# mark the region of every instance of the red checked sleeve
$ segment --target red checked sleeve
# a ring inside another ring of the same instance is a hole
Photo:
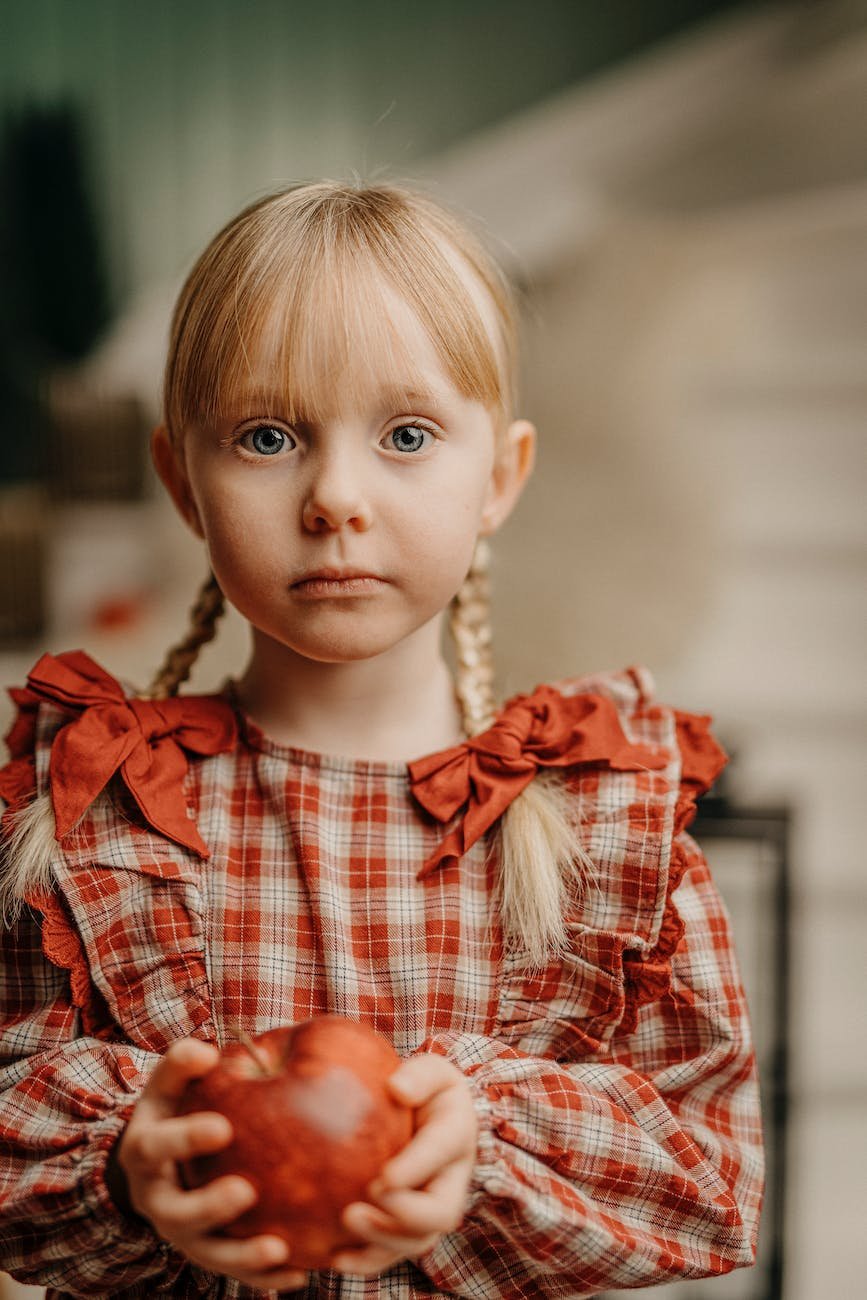
[[[56,891],[39,894],[38,906],[14,906],[8,925],[1,920],[0,965],[0,1267],[21,1281],[56,1289],[48,1293],[81,1296],[116,1294],[132,1299],[166,1291],[180,1297],[204,1294],[207,1279],[158,1238],[143,1219],[123,1213],[113,1202],[105,1180],[106,1162],[159,1055],[141,1046],[115,1041],[107,1006],[89,979],[85,950]],[[38,794],[35,748],[37,704],[29,691],[14,690],[19,713],[7,738],[12,759],[0,772],[0,794],[6,806],[0,825],[0,838],[7,840],[17,814]],[[8,858],[3,870],[13,870],[16,862]]]
[[[670,964],[670,987],[659,999],[640,1005],[633,1022],[614,1033],[604,1054],[589,1060],[535,1058],[480,1034],[434,1034],[420,1049],[444,1054],[466,1073],[477,1106],[480,1138],[471,1199],[463,1224],[416,1262],[438,1287],[457,1296],[482,1300],[589,1295],[606,1288],[637,1288],[671,1280],[719,1274],[754,1263],[763,1185],[762,1137],[756,1069],[746,1008],[725,911],[700,849],[685,831],[677,839],[685,855],[685,870],[674,895],[684,930]]]
[[[0,947],[0,983],[4,989],[0,1057],[0,1266],[23,1282],[58,1288],[66,1295],[89,1296],[121,1292],[129,1297],[172,1291],[183,1264],[143,1221],[123,1214],[113,1203],[103,1177],[108,1153],[124,1127],[146,1077],[158,1058],[156,1053],[79,1034],[79,1010],[70,1001],[68,973],[48,962],[43,954],[41,928],[33,912],[26,908]],[[198,1287],[182,1293],[198,1294]]]

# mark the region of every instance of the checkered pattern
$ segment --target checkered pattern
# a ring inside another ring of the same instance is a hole
[[[572,942],[568,955],[529,977],[489,927],[496,864],[487,835],[459,861],[418,881],[416,872],[442,838],[443,828],[415,804],[404,764],[323,757],[274,744],[244,717],[234,751],[190,761],[187,804],[212,855],[207,862],[152,832],[121,785],[99,798],[54,864],[55,891],[36,898],[2,945],[3,1027],[0,1052],[0,1266],[61,1296],[247,1298],[266,1295],[200,1271],[112,1204],[103,1179],[105,1161],[152,1066],[171,1041],[189,1033],[217,1042],[331,1011],[366,1020],[393,1041],[399,1053],[441,1052],[466,1073],[478,1110],[481,1137],[465,1221],[422,1257],[372,1279],[311,1273],[305,1297],[379,1300],[441,1295],[497,1300],[569,1297],[727,1271],[753,1262],[763,1177],[757,1080],[746,1009],[725,911],[700,851],[685,829],[693,814],[697,782],[685,780],[691,716],[657,703],[645,668],[560,682],[561,692],[600,691],[612,697],[629,740],[664,746],[670,762],[660,771],[616,772],[587,767],[572,781],[579,835],[597,870],[588,895],[566,915]],[[35,790],[46,789],[51,740],[69,715],[42,703],[32,739],[22,723],[16,732],[17,783],[35,752]]]

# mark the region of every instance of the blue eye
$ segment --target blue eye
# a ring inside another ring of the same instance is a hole
[[[413,453],[422,449],[425,444],[425,436],[433,437],[428,430],[416,425],[400,425],[391,430],[389,436],[393,447],[400,452]]]
[[[241,440],[248,448],[263,456],[272,456],[282,451],[289,441],[288,435],[282,430],[276,427],[267,425],[260,425],[244,434]]]

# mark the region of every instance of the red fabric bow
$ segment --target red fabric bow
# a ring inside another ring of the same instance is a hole
[[[552,687],[542,685],[531,694],[512,697],[490,729],[454,747],[409,763],[412,793],[418,802],[441,823],[450,820],[465,803],[468,807],[460,825],[450,832],[422,867],[416,878],[422,879],[445,861],[455,861],[468,850],[491,826],[534,777],[540,767],[563,767],[594,764],[622,771],[665,767],[670,757],[658,747],[630,742],[622,730],[614,703],[609,697],[588,692],[565,697]]]
[[[50,786],[58,841],[68,833],[118,770],[148,823],[166,837],[206,858],[211,855],[192,820],[187,816],[183,782],[189,765],[185,751],[208,756],[231,749],[236,741],[236,719],[229,703],[220,696],[182,696],[156,700],[127,698],[120,684],[82,651],[74,651],[55,656],[44,654],[28,676],[28,688],[37,697],[81,713],[79,718],[63,726],[53,740],[49,768]]]

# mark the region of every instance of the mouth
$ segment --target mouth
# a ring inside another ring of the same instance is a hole
[[[300,596],[324,596],[361,595],[374,592],[385,585],[385,580],[374,574],[357,570],[330,568],[324,568],[306,575],[291,584],[291,590]]]

